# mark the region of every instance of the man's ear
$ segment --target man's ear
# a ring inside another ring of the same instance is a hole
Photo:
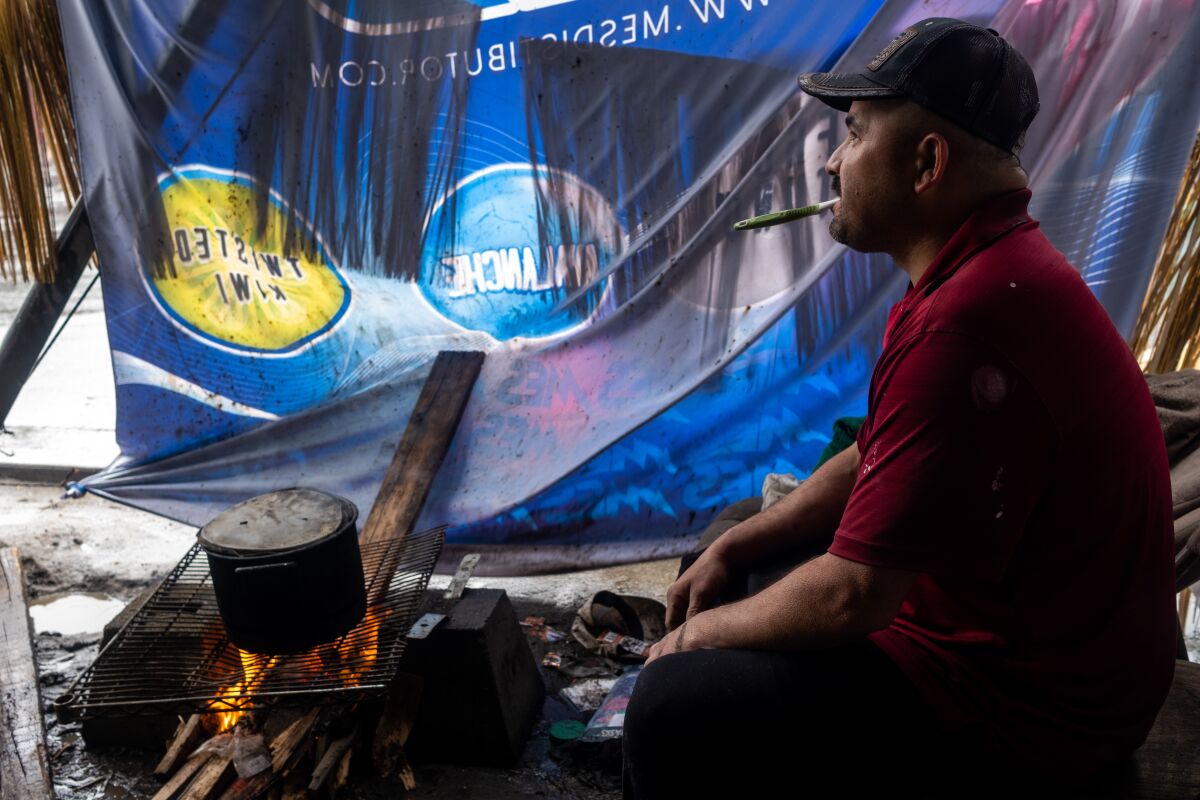
[[[916,176],[914,184],[914,192],[920,194],[940,184],[944,179],[948,165],[950,149],[948,141],[945,136],[939,133],[933,132],[925,135],[919,142],[916,149]]]

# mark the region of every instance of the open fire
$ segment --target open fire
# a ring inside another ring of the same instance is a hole
[[[367,611],[363,621],[355,630],[335,642],[319,646],[307,652],[286,657],[251,653],[235,648],[240,660],[240,678],[220,688],[208,707],[215,712],[206,728],[214,735],[231,731],[246,714],[254,708],[253,697],[272,670],[286,670],[289,683],[303,680],[306,675],[313,681],[327,682],[336,675],[336,680],[346,688],[359,687],[371,671],[379,657],[381,624],[393,614],[391,608],[372,606]]]
[[[209,726],[213,733],[223,733],[232,730],[238,722],[252,706],[250,698],[265,676],[266,672],[273,667],[278,660],[278,656],[269,656],[254,654],[238,650],[242,666],[242,679],[227,687],[223,687],[211,704],[211,708],[228,708],[215,714],[216,726]]]

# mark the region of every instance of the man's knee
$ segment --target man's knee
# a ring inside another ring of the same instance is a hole
[[[687,654],[674,654],[659,658],[644,668],[639,675],[626,710],[624,733],[628,743],[637,745],[644,741],[659,741],[664,732],[669,729],[676,733],[682,716],[700,700],[695,695],[692,683],[688,681],[679,662],[688,661]]]
[[[697,797],[712,796],[713,781],[722,782],[703,766],[722,761],[722,751],[729,748],[729,735],[739,727],[713,715],[713,687],[695,651],[664,656],[644,668],[639,676],[626,711],[623,740],[626,776],[634,798]]]

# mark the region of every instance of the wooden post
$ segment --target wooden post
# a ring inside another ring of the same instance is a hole
[[[361,543],[372,543],[404,539],[411,533],[437,473],[447,453],[486,354],[474,351],[444,351],[439,353],[424,384],[360,535]],[[368,606],[378,603],[386,594],[398,561],[398,553],[393,552],[378,565],[374,575],[365,575],[368,585]]]
[[[74,206],[59,236],[56,249],[57,269],[54,283],[33,285],[0,345],[0,374],[5,378],[0,383],[0,427],[4,422],[21,390],[30,376],[34,365],[67,303],[93,251],[93,237],[82,199]]]
[[[439,353],[426,380],[361,533],[361,542],[373,543],[407,536],[413,527],[452,440],[472,389],[481,369],[485,353],[473,351],[446,351]]]
[[[0,634],[4,637],[0,653],[0,752],[0,800],[53,800],[54,795],[49,773],[44,734],[40,694],[24,580],[19,554],[16,548],[0,549]]]

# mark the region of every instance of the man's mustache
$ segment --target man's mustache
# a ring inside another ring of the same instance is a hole
[[[841,186],[839,177],[835,176],[832,180],[832,190],[839,198],[841,195]]]

